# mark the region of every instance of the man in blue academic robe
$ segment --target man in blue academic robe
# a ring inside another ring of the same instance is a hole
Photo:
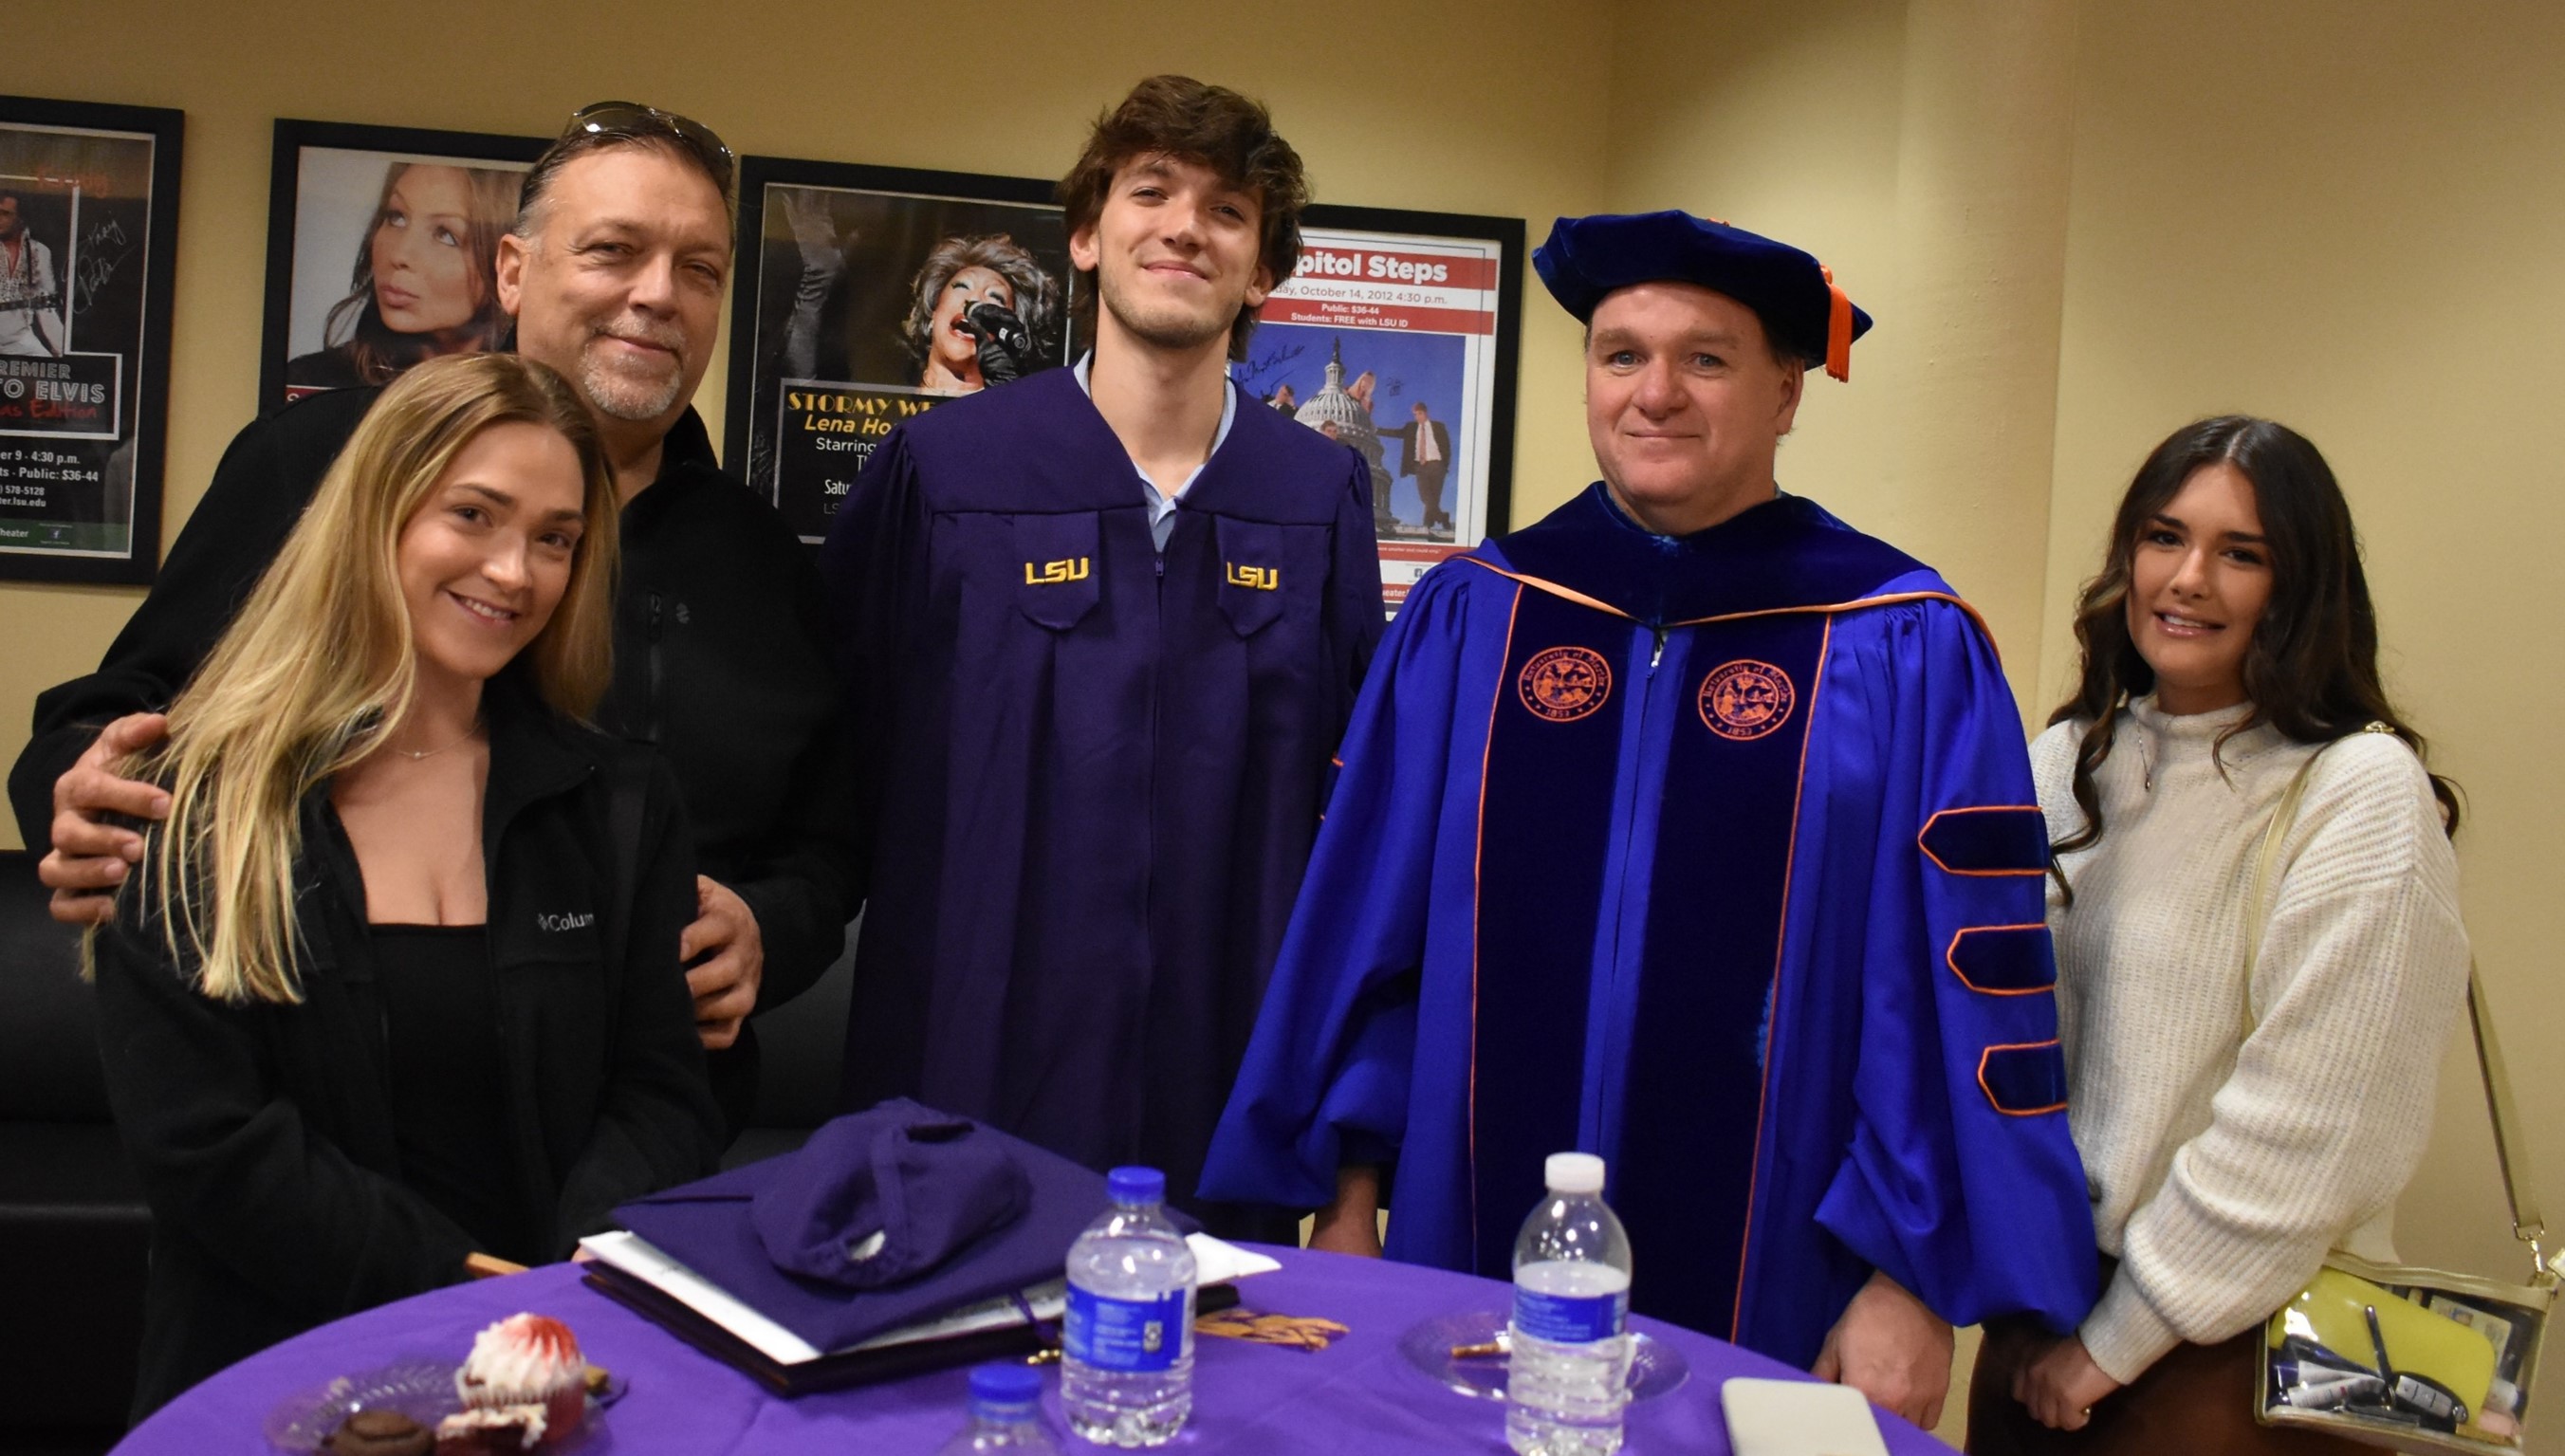
[[[1810,364],[1840,375],[1866,319],[1800,250],[1679,213],[1562,220],[1534,261],[1554,295],[1587,326],[1587,416],[1603,479],[1540,522],[1438,567],[1407,600],[1363,691],[1298,907],[1204,1181],[1205,1196],[1321,1208],[1315,1245],[1372,1253],[1374,1201],[1394,1180],[1390,1255],[1502,1278],[1551,1150],[1601,1153],[1636,1254],[1633,1307],[1817,1370],[1928,1426],[1939,1416],[1955,1323],[2023,1311],[2069,1329],[2094,1295],[2088,1204],[2065,1118],[2041,881],[2046,849],[2015,708],[1981,620],[1934,572],[1775,486],[1772,465]]]
[[[849,1106],[901,1094],[991,1123],[1090,1165],[1149,1163],[1188,1195],[1248,1038],[1317,826],[1329,762],[1384,621],[1367,469],[1358,454],[1240,396],[1226,373],[1266,293],[1298,262],[1299,162],[1254,102],[1183,78],[1154,78],[1105,119],[1063,187],[1086,360],[938,406],[895,430],[866,462],[822,555],[867,794],[862,837],[871,849],[843,1083]],[[1202,1210],[1216,1227],[1270,1236],[1289,1229],[1235,1210]]]

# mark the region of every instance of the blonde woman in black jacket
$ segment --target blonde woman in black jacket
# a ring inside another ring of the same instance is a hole
[[[608,681],[616,498],[588,415],[558,374],[519,356],[481,354],[424,363],[388,389],[350,442],[278,559],[170,712],[169,739],[133,767],[170,795],[115,921],[92,942],[110,1096],[155,1217],[137,1417],[221,1366],[295,1333],[364,1308],[462,1279],[474,1252],[527,1263],[561,1258],[618,1202],[706,1171],[719,1137],[677,949],[694,907],[692,852],[672,781],[657,763],[581,725]]]

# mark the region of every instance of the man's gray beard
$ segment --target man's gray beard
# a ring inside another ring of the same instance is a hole
[[[631,422],[648,422],[670,412],[684,387],[683,369],[672,369],[664,384],[651,384],[619,374],[603,365],[593,354],[583,352],[581,364],[581,386],[590,403],[604,415]]]

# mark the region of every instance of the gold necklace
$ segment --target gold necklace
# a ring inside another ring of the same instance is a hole
[[[391,746],[391,751],[415,762],[444,753],[473,739],[481,733],[483,724],[477,718],[462,736],[438,747],[422,751],[413,751]]]

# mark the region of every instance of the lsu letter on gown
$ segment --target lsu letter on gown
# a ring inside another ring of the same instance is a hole
[[[2015,709],[1982,626],[1935,573],[1787,495],[1688,538],[1655,537],[1628,521],[1598,484],[1539,523],[1436,568],[1406,601],[1362,692],[1324,824],[1248,1058],[1213,1142],[1204,1195],[1311,1208],[1332,1198],[1339,1165],[1377,1161],[1391,1168],[1389,1255],[1502,1279],[1549,1151],[1599,1152],[1634,1247],[1633,1308],[1805,1366],[1870,1270],[1881,1269],[1956,1325],[2025,1311],[2062,1332],[2092,1304],[2096,1264],[2085,1182],[2068,1133],[2041,879],[2047,849]]]
[[[843,1076],[848,1108],[898,1094],[984,1120],[1093,1167],[1146,1162],[1188,1194],[1247,1042],[1318,824],[1332,755],[1384,622],[1367,472],[1358,454],[1251,400],[1240,400],[1229,433],[1182,494],[1164,553],[1155,549],[1142,483],[1125,449],[1066,367],[944,403],[900,425],[865,463],[821,554],[862,779],[866,884]]]

